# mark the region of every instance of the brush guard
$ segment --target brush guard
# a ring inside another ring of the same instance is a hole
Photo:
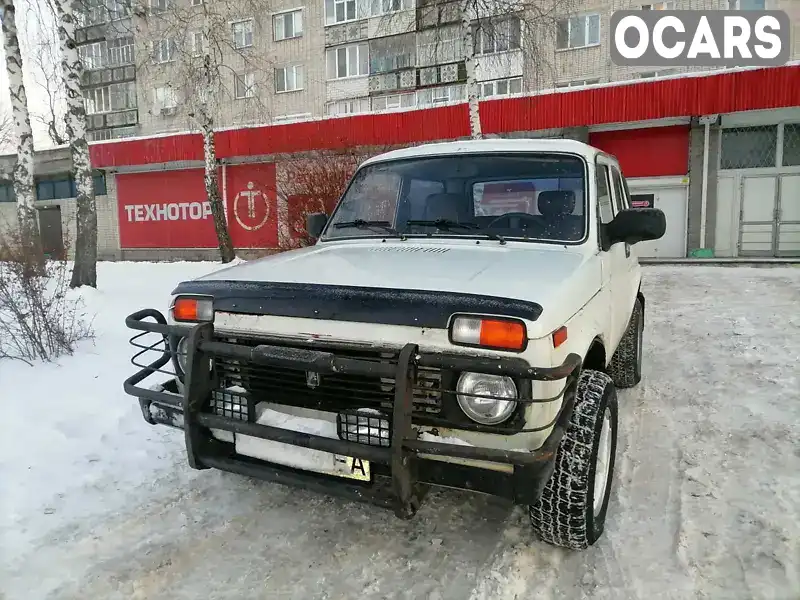
[[[159,310],[145,309],[127,316],[126,327],[139,332],[129,340],[138,351],[130,362],[140,370],[123,382],[125,392],[138,398],[144,419],[151,424],[166,424],[183,430],[189,466],[196,469],[214,468],[271,481],[337,495],[390,508],[402,519],[414,516],[430,485],[442,485],[508,497],[519,503],[535,503],[553,470],[555,454],[569,421],[574,403],[574,387],[582,362],[577,354],[569,354],[562,365],[546,368],[532,367],[517,357],[490,358],[457,354],[421,352],[415,343],[405,344],[394,363],[370,361],[338,356],[332,352],[265,344],[251,346],[215,341],[213,322],[190,325],[169,324]],[[255,406],[250,404],[230,413],[214,414],[206,409],[214,395],[226,392],[215,389],[212,364],[215,356],[267,366],[290,368],[325,374],[342,374],[395,378],[395,390],[391,415],[381,417],[379,444],[349,442],[346,435],[351,418],[370,418],[369,414],[338,411],[337,424],[338,439],[255,423],[252,416]],[[553,429],[539,449],[527,452],[417,440],[412,424],[413,392],[418,367],[496,374],[541,381],[567,381],[558,396],[545,399],[517,399],[521,403],[545,403],[565,399],[552,423],[528,431]],[[211,435],[211,429],[249,436],[359,459],[387,467],[381,475],[388,475],[389,485],[365,484],[287,467],[236,454],[228,445]],[[183,393],[168,384],[143,387],[143,382],[156,372],[176,377],[176,372],[164,368],[174,359],[169,337],[188,337]],[[424,459],[419,455],[442,456],[502,463],[515,466],[512,474],[453,463]],[[136,362],[146,351],[161,351],[161,356],[150,364]],[[149,333],[162,336],[149,346],[138,340]]]

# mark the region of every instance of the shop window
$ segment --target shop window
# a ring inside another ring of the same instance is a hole
[[[76,197],[76,186],[73,177],[71,175],[55,178],[39,179],[36,183],[36,195],[38,201],[72,198]],[[96,196],[107,194],[105,175],[101,173],[93,175],[94,192]]]
[[[759,126],[722,129],[720,169],[736,169],[767,168],[776,166],[777,132],[777,125]]]
[[[800,166],[800,123],[786,124],[784,127],[783,152],[783,166]]]

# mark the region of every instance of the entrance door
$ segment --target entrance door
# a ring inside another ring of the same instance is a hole
[[[800,175],[782,175],[780,179],[780,186],[779,205],[777,225],[777,256],[800,256]]]
[[[64,259],[64,249],[63,236],[60,206],[51,206],[38,208],[40,233],[45,256],[52,259]]]
[[[776,176],[743,176],[741,183],[741,205],[739,239],[739,256],[774,256],[776,252],[775,243],[776,239],[777,203],[778,182]]]
[[[639,257],[660,258],[684,258],[686,254],[686,221],[687,199],[685,188],[670,188],[654,189],[650,191],[632,191],[631,200],[631,208],[658,208],[664,212],[666,220],[666,228],[664,236],[657,240],[651,240],[637,243],[635,247]]]

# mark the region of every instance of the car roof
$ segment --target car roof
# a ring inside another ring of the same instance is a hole
[[[482,140],[469,140],[423,144],[390,151],[372,157],[364,161],[361,166],[365,166],[372,163],[431,156],[437,156],[457,154],[504,152],[555,152],[579,154],[592,163],[598,154],[603,154],[616,163],[616,159],[612,156],[606,154],[597,148],[580,141],[568,139],[484,139]]]

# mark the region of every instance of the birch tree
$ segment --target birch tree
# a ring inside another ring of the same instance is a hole
[[[427,43],[433,57],[422,58],[433,64],[445,62],[451,58],[463,61],[465,74],[465,88],[468,107],[470,135],[471,139],[481,139],[483,135],[480,116],[480,103],[481,94],[478,68],[487,66],[502,67],[502,60],[510,60],[508,51],[519,50],[524,59],[525,72],[521,75],[535,84],[539,82],[547,72],[553,73],[553,58],[558,22],[569,15],[578,4],[577,0],[419,0],[418,21],[422,25],[420,36],[434,38],[435,44]],[[450,37],[455,27],[459,29],[457,38]]]
[[[88,144],[86,114],[81,87],[83,67],[75,39],[76,27],[76,16],[81,8],[77,0],[49,0],[56,14],[61,58],[61,70],[66,98],[65,129],[71,152],[73,175],[76,187],[76,230],[74,263],[70,287],[74,288],[86,285],[97,287],[96,265],[97,261],[97,216],[91,163]]]
[[[231,262],[235,256],[218,179],[219,162],[216,154],[215,133],[221,125],[233,122],[238,124],[269,121],[269,106],[264,100],[259,88],[272,81],[271,65],[260,52],[252,52],[255,28],[264,19],[262,30],[271,31],[271,10],[266,0],[217,0],[193,6],[184,6],[165,0],[151,2],[140,37],[148,41],[137,68],[147,71],[154,84],[154,105],[174,114],[171,118],[178,124],[184,116],[189,128],[199,131],[203,139],[205,189],[210,205],[222,262]]]
[[[4,45],[14,130],[17,141],[17,157],[13,174],[13,184],[17,205],[17,211],[21,240],[25,247],[34,254],[35,264],[44,267],[44,261],[35,205],[34,170],[34,151],[33,138],[25,86],[23,79],[23,63],[17,30],[15,0],[1,0],[0,5]]]

